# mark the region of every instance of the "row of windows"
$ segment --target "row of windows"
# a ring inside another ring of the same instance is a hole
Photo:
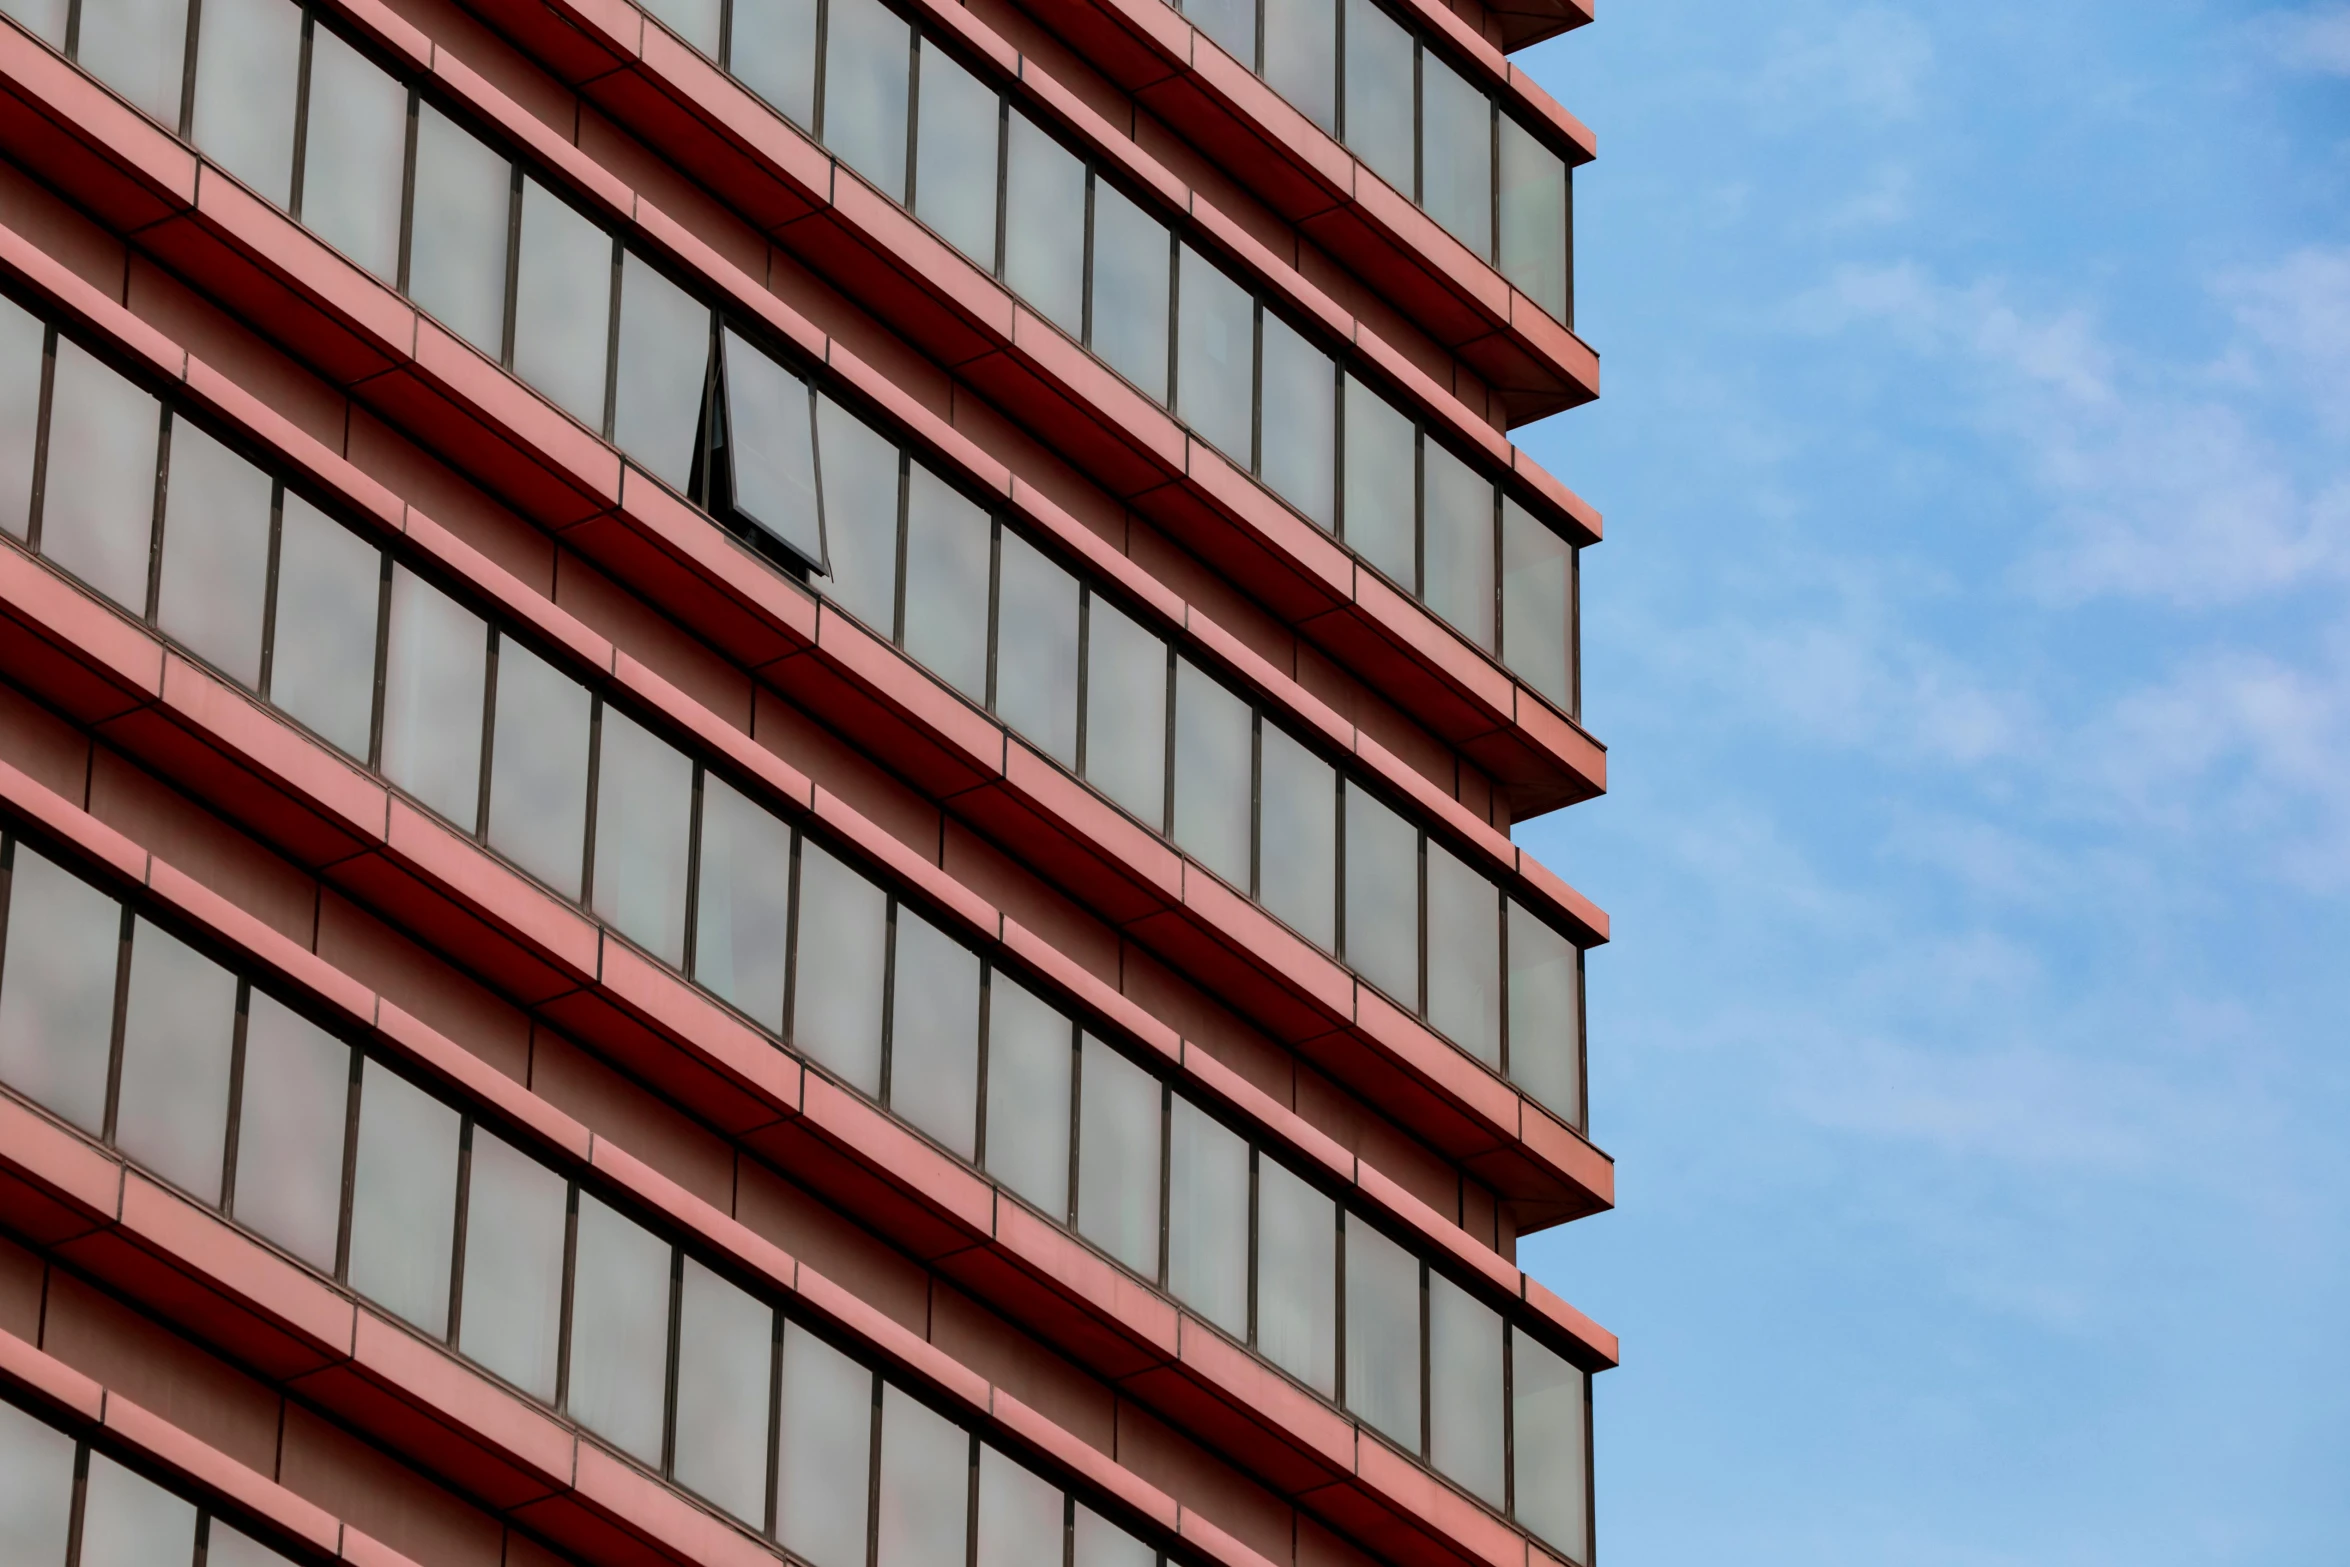
[[[907,24],[875,0],[827,0],[826,71],[777,100],[823,126],[836,150],[881,183],[1272,489],[1566,710],[1575,710],[1575,549],[1020,113],[933,47],[917,50]],[[762,492],[756,465],[706,466],[727,433],[707,394],[724,382],[738,401],[797,379],[712,327],[712,314],[541,184],[287,0],[212,0],[195,10],[193,47],[183,50],[176,18],[149,18],[144,0],[76,0],[72,13],[31,19],[58,40],[72,28],[79,61],[326,239],[675,486],[715,509],[732,496],[819,575],[829,563],[805,491]],[[761,18],[737,17],[736,46],[761,91],[786,92],[761,74],[789,64],[780,0],[760,0]],[[863,497],[838,494],[825,510],[830,532]],[[919,132],[907,133],[909,92],[922,103]]]
[[[874,1528],[884,1563],[958,1567],[970,1537],[963,1483],[938,1480],[980,1465],[980,1559],[1034,1563],[1067,1522],[1062,1496],[725,1277],[22,843],[6,843],[8,925],[0,974],[0,1079],[591,1429],[823,1567],[863,1567]],[[1300,1378],[1348,1407],[1574,1557],[1586,1561],[1587,1376],[1375,1229],[1001,974],[983,977],[978,960],[806,842],[800,880],[807,962],[800,982],[828,1039],[882,1036],[848,1071],[1050,1212],[1074,1211],[1078,1229]],[[777,893],[787,882],[755,845],[724,836],[704,867],[750,849],[737,873]],[[991,1551],[986,1497],[1004,1496],[1020,1543]],[[1132,1541],[1079,1559],[1150,1562]],[[887,924],[895,939],[862,939],[852,928]],[[967,1036],[984,1017],[986,1045],[969,1053]]]

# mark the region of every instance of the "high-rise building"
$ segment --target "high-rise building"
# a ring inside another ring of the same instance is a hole
[[[0,0],[0,1287],[0,1560],[13,1567],[311,1564],[903,1567],[1590,1567],[1589,1387],[1616,1340],[1516,1268],[1518,1238],[1609,1205],[1612,1166],[1585,1136],[1582,973],[1605,916],[1511,841],[1512,824],[1599,792],[1605,756],[1577,722],[1577,560],[1599,520],[1505,432],[1596,393],[1596,358],[1571,330],[1570,177],[1591,139],[1506,53],[1590,17],[1578,0],[238,0]]]

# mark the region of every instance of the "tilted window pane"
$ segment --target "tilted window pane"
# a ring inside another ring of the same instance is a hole
[[[1254,716],[1246,703],[1186,659],[1177,658],[1173,836],[1178,844],[1237,888],[1248,888],[1253,807]]]
[[[1074,1509],[1072,1552],[1074,1567],[1151,1567],[1158,1558],[1150,1547],[1122,1528],[1104,1518],[1082,1503],[1077,1503]]]
[[[1583,1126],[1582,981],[1580,954],[1570,941],[1513,899],[1508,904],[1508,1061],[1510,1078],[1569,1125]]]
[[[970,1438],[967,1432],[893,1386],[885,1385],[883,1397],[882,1452],[876,1549],[876,1567],[965,1567],[968,1546]]]
[[[1176,410],[1180,417],[1244,471],[1253,470],[1254,302],[1244,290],[1187,244],[1180,247],[1177,325]]]
[[[764,1524],[768,1457],[769,1404],[775,1321],[774,1309],[688,1256],[682,1264],[679,1318],[674,1473],[680,1482],[748,1523]]]
[[[1499,170],[1499,266],[1504,275],[1553,317],[1565,321],[1569,296],[1567,237],[1568,174],[1564,160],[1544,146],[1510,115],[1498,116]]]
[[[821,137],[849,166],[895,200],[904,200],[907,157],[908,83],[911,35],[907,22],[875,0],[828,0],[825,24],[825,51]]]
[[[1336,374],[1333,360],[1269,311],[1263,317],[1261,469],[1266,484],[1325,530],[1333,527],[1336,477]]]
[[[121,905],[19,842],[14,845],[5,958],[0,964],[0,1080],[92,1133],[102,1130],[121,932]]]
[[[513,638],[501,636],[498,646],[487,841],[566,897],[579,897],[585,844],[591,701],[587,690]]]
[[[1077,765],[1077,744],[1080,593],[1075,577],[1008,528],[1000,531],[995,694],[995,712],[1032,744],[1067,767]]]
[[[898,914],[893,974],[889,1103],[894,1111],[967,1160],[975,1156],[978,1101],[979,958],[902,905]]]
[[[418,108],[415,187],[409,260],[409,293],[412,299],[494,360],[502,355],[514,171],[510,162],[427,103]]]
[[[1345,958],[1349,965],[1411,1011],[1419,1005],[1419,851],[1417,830],[1385,804],[1350,781],[1345,784]]]
[[[692,801],[692,765],[687,757],[608,704],[600,719],[592,908],[629,938],[670,964],[683,963]]]
[[[1242,1138],[1183,1097],[1172,1098],[1169,1124],[1168,1287],[1180,1300],[1235,1337],[1245,1341],[1248,1327],[1249,1187],[1249,1148]]]
[[[0,1403],[0,1560],[35,1567],[64,1567],[71,1511],[76,1443],[62,1432],[8,1404]]]
[[[1407,592],[1417,592],[1417,441],[1411,420],[1349,374],[1344,391],[1344,438],[1343,538],[1348,545]]]
[[[1077,1212],[1079,1233],[1145,1278],[1158,1275],[1161,1157],[1161,1084],[1155,1077],[1089,1033],[1083,1039]]]
[[[63,50],[67,31],[69,7],[68,0],[5,0],[0,8],[23,24],[26,28],[58,49]]]
[[[1260,1159],[1258,1169],[1258,1272],[1256,1324],[1258,1348],[1268,1359],[1326,1396],[1336,1392],[1336,1210],[1334,1202],[1271,1159]]]
[[[1270,722],[1261,726],[1259,869],[1259,900],[1304,936],[1327,949],[1336,950],[1336,841],[1337,779],[1334,769]]]
[[[82,0],[76,55],[81,66],[173,132],[179,126],[188,15],[187,0]]]
[[[70,340],[57,342],[41,540],[41,552],[125,608],[144,613],[154,510],[161,412],[156,399],[131,384]]]
[[[340,1229],[345,1138],[354,1059],[351,1047],[257,988],[249,994],[232,1213],[237,1219],[323,1271],[334,1269]]]
[[[386,283],[397,278],[406,151],[408,91],[325,26],[313,26],[307,121],[299,198],[302,223]]]
[[[134,924],[114,1140],[125,1153],[210,1205],[221,1195],[234,1036],[237,983],[235,975],[160,928],[140,918]]]
[[[694,975],[697,981],[774,1033],[782,1034],[788,949],[790,842],[787,826],[717,777],[706,775],[703,785],[699,877],[695,912]]]
[[[175,417],[171,429],[157,607],[160,628],[248,687],[259,685],[264,601],[267,589],[272,482],[266,474],[191,423]]]
[[[993,271],[995,255],[997,176],[1002,111],[998,95],[940,49],[924,46],[920,56],[915,187],[915,210],[918,216],[987,271]]]
[[[473,1133],[467,1185],[467,1219],[458,1344],[465,1354],[535,1397],[552,1403],[557,1393],[562,1289],[567,1215],[567,1184],[559,1175],[477,1125]]]
[[[1071,1021],[998,970],[989,981],[986,1168],[990,1174],[1050,1216],[1061,1220],[1068,1212],[1069,1147],[1074,1036]]]
[[[1480,259],[1490,256],[1492,248],[1492,105],[1485,96],[1433,53],[1421,52],[1422,178],[1421,205]]]
[[[1589,1562],[1587,1422],[1588,1374],[1521,1333],[1511,1333],[1513,1501],[1516,1518],[1576,1562]]]
[[[1266,81],[1316,124],[1335,135],[1337,127],[1338,57],[1337,0],[1263,0],[1263,75]]]
[[[1256,0],[1186,0],[1181,9],[1186,18],[1246,68],[1254,70],[1256,63]]]
[[[663,1434],[670,1307],[671,1246],[584,1191],[578,1198],[567,1407],[586,1426],[649,1463],[660,1463]]]
[[[92,1451],[88,1459],[78,1567],[171,1567],[194,1560],[196,1506],[116,1463],[104,1453]]]
[[[803,127],[814,127],[814,91],[817,38],[817,0],[734,0],[728,52],[734,74],[762,98]]]
[[[903,640],[907,652],[976,702],[985,702],[993,525],[987,513],[919,463],[912,463],[909,472]]]
[[[349,1281],[354,1288],[435,1338],[446,1333],[458,1169],[460,1121],[457,1113],[370,1059],[364,1063],[349,1242]]]
[[[539,183],[526,177],[523,184],[513,331],[514,372],[595,431],[603,430],[614,248],[611,237]]]
[[[1573,549],[1560,536],[1527,513],[1515,500],[1505,496],[1502,503],[1502,651],[1509,668],[1560,708],[1572,710],[1569,584]]]
[[[1153,398],[1164,403],[1168,390],[1168,333],[1172,256],[1169,229],[1110,184],[1097,179],[1094,186],[1091,345],[1096,354]]]
[[[289,205],[302,15],[290,0],[209,0],[200,8],[200,34],[192,128],[194,142],[212,159],[280,208]]]
[[[1503,1324],[1500,1315],[1433,1270],[1428,1277],[1429,1343],[1429,1458],[1438,1469],[1497,1508],[1504,1505]]]
[[[1063,1556],[1064,1504],[1062,1492],[1021,1464],[984,1443],[980,1449],[977,1542],[974,1567],[1053,1567]]]
[[[1410,34],[1373,0],[1345,0],[1345,106],[1343,138],[1348,148],[1405,197],[1416,195],[1414,129],[1414,42]]]
[[[1494,646],[1494,485],[1432,439],[1424,444],[1424,575],[1422,597],[1430,609],[1478,645],[1490,649]]]
[[[647,0],[646,9],[687,43],[715,60],[720,51],[722,14],[722,0]]]
[[[287,1557],[260,1544],[230,1526],[214,1513],[208,1525],[205,1567],[294,1567]]]
[[[1167,645],[1099,596],[1092,596],[1088,606],[1086,706],[1083,771],[1090,781],[1154,829],[1164,825],[1166,778],[1166,715],[1168,663]]]
[[[278,571],[269,694],[272,701],[352,757],[367,759],[373,718],[375,660],[383,559],[381,552],[288,489],[282,496]]]
[[[824,531],[820,528],[810,392],[805,382],[728,330],[722,333],[727,409],[723,427],[731,466],[734,509],[796,552],[811,568],[822,570],[828,561]]]
[[[11,301],[0,299],[0,529],[21,540],[27,536],[32,475],[37,438],[45,325]]]
[[[1004,282],[1034,310],[1075,337],[1083,331],[1086,175],[1083,162],[1017,110],[1009,116],[1005,185]]]
[[[787,1548],[818,1567],[864,1567],[867,1557],[875,1378],[871,1371],[796,1325],[785,1326],[776,1481],[778,1537]]]
[[[1409,1453],[1418,1453],[1421,1439],[1421,1302],[1418,1261],[1383,1233],[1350,1214],[1345,1216],[1345,1404]]]
[[[817,426],[820,445],[826,543],[830,576],[824,588],[828,596],[886,639],[893,634],[898,552],[900,453],[896,445],[828,397],[819,395]]]
[[[882,890],[812,842],[802,843],[792,1042],[869,1096],[880,1097],[880,1080],[886,898]]]
[[[1433,840],[1427,845],[1427,1011],[1429,1022],[1470,1053],[1497,1068],[1500,1064],[1500,898],[1498,889]]]
[[[402,567],[393,567],[381,747],[383,772],[396,784],[469,833],[479,811],[480,761],[487,652],[487,625],[482,619]]]
[[[623,256],[619,341],[619,372],[615,380],[615,442],[631,457],[682,493],[691,481],[709,354],[709,309],[629,250]]]

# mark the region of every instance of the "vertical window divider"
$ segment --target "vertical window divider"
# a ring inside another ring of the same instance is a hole
[[[1175,798],[1178,688],[1177,675],[1178,656],[1171,638],[1166,645],[1165,664],[1161,819],[1157,829],[1172,843],[1175,831]]]
[[[865,1567],[876,1567],[878,1548],[878,1526],[882,1461],[883,1381],[877,1370],[870,1375],[870,1404],[867,1514],[865,1536]]]
[[[483,710],[479,756],[479,774],[477,782],[477,816],[469,834],[477,840],[485,842],[490,809],[494,766],[495,709],[498,685],[498,668],[503,639],[499,626],[493,620],[487,630],[488,645],[485,660]]]
[[[1001,606],[1002,545],[1004,526],[1000,516],[990,515],[989,564],[986,644],[985,707],[991,714],[997,712]]]
[[[462,1322],[462,1287],[467,1249],[470,1181],[474,1137],[477,1123],[471,1114],[463,1114],[460,1123],[457,1171],[448,1293],[446,1342],[453,1348],[460,1342]]]
[[[1152,1282],[1164,1289],[1169,1278],[1172,1192],[1171,1170],[1172,1118],[1173,1091],[1170,1084],[1163,1079],[1155,1079],[1161,1096],[1159,1138],[1158,1200],[1155,1206],[1157,1217],[1157,1263]]]
[[[1354,966],[1349,956],[1349,933],[1347,921],[1348,897],[1348,833],[1351,814],[1348,810],[1347,773],[1342,769],[1334,768],[1334,788],[1336,793],[1333,868],[1333,892],[1335,900],[1333,932],[1336,952],[1342,961]]]
[[[979,1538],[980,1466],[980,1443],[977,1434],[973,1431],[967,1442],[967,1499],[965,1529],[966,1548],[965,1555],[966,1567],[977,1567]]]
[[[1431,945],[1429,923],[1427,833],[1415,832],[1415,926],[1418,940],[1416,1013],[1424,1019],[1428,1016],[1430,1002],[1429,957]]]
[[[379,576],[367,764],[373,770],[381,771],[382,733],[385,713],[388,672],[393,564],[389,551],[379,551]]]
[[[816,140],[820,142],[824,140],[827,76],[826,65],[829,25],[829,0],[816,0],[816,19],[813,57],[810,126]]]
[[[348,1279],[354,1202],[358,1136],[362,1104],[364,1053],[355,1047],[348,1050],[349,1071],[338,1211],[334,1277],[339,1283]]]
[[[1086,164],[1080,243],[1081,253],[1081,342],[1091,351],[1096,337],[1094,315],[1095,291],[1095,218],[1097,202],[1098,170],[1090,160]]]
[[[1182,244],[1173,224],[1168,224],[1168,280],[1167,362],[1164,383],[1165,405],[1171,413],[1177,406],[1180,393],[1180,300],[1182,268],[1181,264]]]
[[[111,1147],[116,1138],[123,1057],[123,1045],[130,970],[133,954],[135,915],[126,903],[121,907],[109,1037],[107,1075],[102,1114],[101,1139]]]
[[[767,1458],[764,1479],[764,1507],[762,1532],[771,1539],[780,1534],[779,1460],[782,1394],[782,1362],[786,1325],[781,1310],[770,1310],[770,1331],[766,1449]]]
[[[994,234],[994,251],[991,261],[990,275],[1000,280],[1003,276],[1006,264],[1006,221],[1008,209],[1008,175],[1011,107],[1009,93],[999,94],[998,109],[997,153],[994,194],[995,217]]]
[[[983,959],[981,968],[975,1073],[976,1093],[973,1164],[984,1173],[987,1166],[987,1135],[988,1075],[990,1063],[990,1028],[992,1017],[992,995],[997,966]]]
[[[510,369],[513,365],[517,292],[519,287],[522,206],[525,176],[519,161],[509,164],[509,208],[499,356],[499,364]]]
[[[683,972],[690,977],[696,974],[698,967],[698,936],[704,803],[707,769],[697,760],[692,763],[689,800],[685,906],[685,925],[681,952]],[[601,750],[599,734],[598,755]]]
[[[229,1091],[223,1142],[222,1164],[217,1205],[221,1212],[233,1217],[233,1199],[240,1138],[250,1002],[252,987],[249,979],[239,976],[232,1027]]]
[[[314,19],[306,8],[301,15],[298,52],[295,117],[289,184],[289,215],[298,223],[302,221],[303,189],[307,147],[308,116],[313,50]]]
[[[893,584],[889,639],[902,648],[906,637],[905,608],[910,526],[911,456],[901,445],[896,454],[896,493],[893,562]]]
[[[192,141],[192,126],[195,92],[198,45],[200,33],[202,0],[189,0],[184,28],[182,77],[178,111],[175,121],[175,133],[182,141]]]
[[[1496,890],[1500,903],[1498,950],[1499,976],[1499,1000],[1496,1034],[1500,1073],[1505,1079],[1514,1081],[1513,1068],[1510,994],[1511,985],[1510,946],[1512,921],[1509,917],[1508,895],[1497,886]]]
[[[1262,478],[1264,464],[1263,441],[1263,382],[1265,326],[1265,308],[1262,301],[1251,291],[1252,340],[1251,349],[1250,438],[1251,474]]]
[[[0,988],[5,986],[4,960],[6,948],[5,936],[12,894],[14,864],[18,840],[13,833],[0,834]]]
[[[1348,1209],[1343,1201],[1333,1202],[1334,1243],[1333,1300],[1334,1345],[1333,1374],[1334,1401],[1342,1409],[1350,1409],[1347,1371],[1347,1307]]]
[[[801,914],[801,868],[805,833],[795,828],[790,832],[786,921],[785,988],[780,1034],[785,1041],[796,1049],[796,994],[798,978],[798,938]]]
[[[165,404],[160,412],[156,463],[151,500],[149,546],[141,618],[151,625],[156,620],[159,595],[163,529],[171,443],[175,420],[169,405]]]
[[[1413,154],[1412,197],[1416,205],[1423,202],[1425,177],[1424,128],[1423,48],[1416,34],[1412,40],[1412,104],[1411,109]]]
[[[69,1567],[78,1567],[84,1538],[90,1447],[86,1441],[76,1444],[69,1516],[66,1558]],[[80,7],[77,0],[73,11],[77,22]]]
[[[1431,1286],[1433,1271],[1425,1260],[1420,1260],[1417,1268],[1419,1351],[1419,1407],[1420,1415],[1419,1452],[1423,1459],[1433,1465],[1433,1424],[1432,1401],[1433,1384]]]
[[[67,17],[64,51],[68,59],[78,61],[78,47],[84,0],[70,0]]]
[[[1072,1019],[1069,1032],[1069,1047],[1071,1054],[1070,1092],[1068,1110],[1069,1132],[1068,1179],[1063,1222],[1073,1230],[1077,1221],[1082,1130],[1083,1069],[1082,1036],[1079,1025]]]
[[[257,688],[266,700],[273,684],[275,643],[282,544],[285,485],[280,479],[272,483],[269,531],[264,570],[263,617]]]
[[[1252,704],[1250,708],[1250,849],[1247,891],[1252,899],[1261,899],[1263,838],[1263,714]]]
[[[579,904],[584,908],[592,910],[594,901],[595,849],[597,838],[596,826],[599,804],[602,739],[606,701],[600,693],[593,693],[590,700],[588,756],[586,774]]]
[[[674,1245],[670,1247],[667,1311],[664,1354],[664,1390],[662,1398],[662,1432],[659,1471],[664,1477],[674,1478],[676,1456],[682,1310],[683,1248]]]
[[[407,96],[407,110],[404,128],[402,187],[396,271],[397,291],[405,297],[411,292],[416,185],[422,94],[412,88]]]
[[[923,50],[923,31],[919,24],[908,26],[909,43],[906,106],[906,135],[901,187],[904,193],[903,207],[910,214],[916,210],[919,133],[920,76]]]
[[[722,69],[732,74],[732,37],[734,17],[734,0],[721,0],[719,35],[717,57]]]
[[[1253,1141],[1247,1147],[1247,1252],[1245,1274],[1246,1281],[1245,1342],[1253,1351],[1258,1343],[1259,1254],[1261,1243],[1259,1208],[1260,1179],[1259,1172],[1260,1155]]]
[[[1427,465],[1426,436],[1416,421],[1413,432],[1413,551],[1414,555],[1412,593],[1415,598],[1423,598],[1426,578]]]
[[[54,325],[47,325],[44,330],[31,494],[28,503],[27,547],[39,554],[42,544],[43,520],[57,348],[59,335]]]
[[[560,1280],[558,1318],[557,1382],[554,1403],[556,1409],[568,1412],[575,1295],[578,1236],[578,1211],[581,1189],[578,1181],[568,1181],[565,1195],[565,1230]]]
[[[1089,585],[1080,580],[1078,641],[1077,656],[1076,773],[1082,778],[1087,776],[1089,725],[1087,715],[1090,681],[1090,632],[1091,610],[1094,596]]]
[[[884,949],[882,971],[881,1037],[878,1099],[886,1107],[892,1103],[892,1070],[894,1063],[894,1011],[898,924],[903,905],[893,894],[887,900],[884,927]]]
[[[616,428],[617,387],[619,374],[621,313],[625,247],[616,231],[611,240],[610,286],[608,290],[608,304],[603,399],[598,433],[608,440],[613,439]]]
[[[1514,1325],[1505,1324],[1503,1335],[1503,1392],[1502,1401],[1505,1514],[1514,1520],[1517,1515],[1517,1479],[1515,1459],[1515,1439],[1514,1352],[1516,1333]]]

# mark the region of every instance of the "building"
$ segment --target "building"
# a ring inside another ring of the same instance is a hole
[[[1569,172],[1591,141],[1503,52],[1589,18],[1578,0],[1202,0],[564,0],[7,0],[0,49],[0,1299],[0,1555],[12,1564],[800,1562],[810,1567],[1590,1566],[1589,1383],[1616,1340],[1513,1266],[1518,1236],[1607,1207],[1612,1167],[1583,1134],[1582,964],[1605,916],[1509,842],[1511,822],[1599,792],[1605,756],[1576,722],[1576,561],[1598,518],[1503,432],[1596,393],[1596,358],[1570,330]]]

